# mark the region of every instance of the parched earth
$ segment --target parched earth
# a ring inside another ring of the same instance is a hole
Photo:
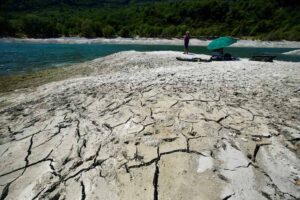
[[[234,199],[238,200],[279,199],[300,199],[300,63],[285,62],[263,63],[244,60],[227,62],[193,63],[176,61],[175,57],[183,54],[175,52],[152,52],[144,53],[131,51],[116,54],[77,66],[91,69],[89,76],[75,78],[48,84],[26,91],[19,91],[0,98],[6,106],[0,110],[0,188],[1,200],[16,199],[47,199],[51,200],[66,199],[105,199],[110,200],[121,199],[166,200],[187,199],[194,200]]]

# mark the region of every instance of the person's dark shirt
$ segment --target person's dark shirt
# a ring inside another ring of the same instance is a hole
[[[186,47],[189,43],[190,36],[189,35],[185,35],[184,38],[184,43]]]

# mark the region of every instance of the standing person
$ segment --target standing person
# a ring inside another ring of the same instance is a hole
[[[186,34],[184,36],[184,54],[188,54],[189,52],[189,44],[190,36],[189,31],[186,31]]]

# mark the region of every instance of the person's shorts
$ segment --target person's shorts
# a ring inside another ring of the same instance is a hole
[[[184,45],[185,48],[188,48],[189,46],[188,42],[187,44],[186,42]]]

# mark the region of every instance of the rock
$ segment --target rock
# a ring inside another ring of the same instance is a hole
[[[295,198],[300,198],[299,186],[294,184],[294,180],[298,178],[298,173],[297,173],[299,169],[300,163],[299,159],[291,152],[274,139],[272,140],[272,145],[262,146],[259,151],[256,159],[265,172],[269,175],[273,182],[283,193],[294,194]]]
[[[151,200],[155,197],[153,197],[154,192],[153,183],[153,179],[155,170],[155,166],[153,163],[152,165],[138,168],[130,169],[129,173],[123,171],[117,175],[118,185],[118,189],[116,194],[118,194],[118,198],[116,199],[147,199]],[[135,177],[133,178],[130,177]]]
[[[210,157],[208,157],[200,156],[199,160],[197,172],[200,173],[205,172],[207,170],[212,169],[213,165],[213,159]]]
[[[11,102],[0,108],[0,194],[1,199],[157,199],[299,199],[299,193],[299,123],[297,119],[299,97],[294,90],[299,81],[295,77],[299,72],[300,67],[298,63],[276,62],[270,64],[250,62],[245,60],[234,62],[212,62],[204,64],[178,62],[174,58],[182,53],[176,52],[140,52],[131,51],[116,54],[75,66],[74,70],[89,68],[90,74],[46,84],[35,89],[4,94],[0,98],[0,102]]]
[[[206,160],[206,162],[210,162],[209,165],[205,164],[206,171],[202,171],[203,167],[200,167],[200,171],[198,171],[200,162],[199,159],[203,161],[201,156],[185,153],[178,152],[178,153],[171,154],[163,156],[159,162],[159,176],[158,181],[159,199],[208,199],[206,198],[214,199],[218,199],[219,195],[218,190],[214,190],[220,187],[221,180],[216,177],[213,172],[211,168],[211,164],[212,160]]]

